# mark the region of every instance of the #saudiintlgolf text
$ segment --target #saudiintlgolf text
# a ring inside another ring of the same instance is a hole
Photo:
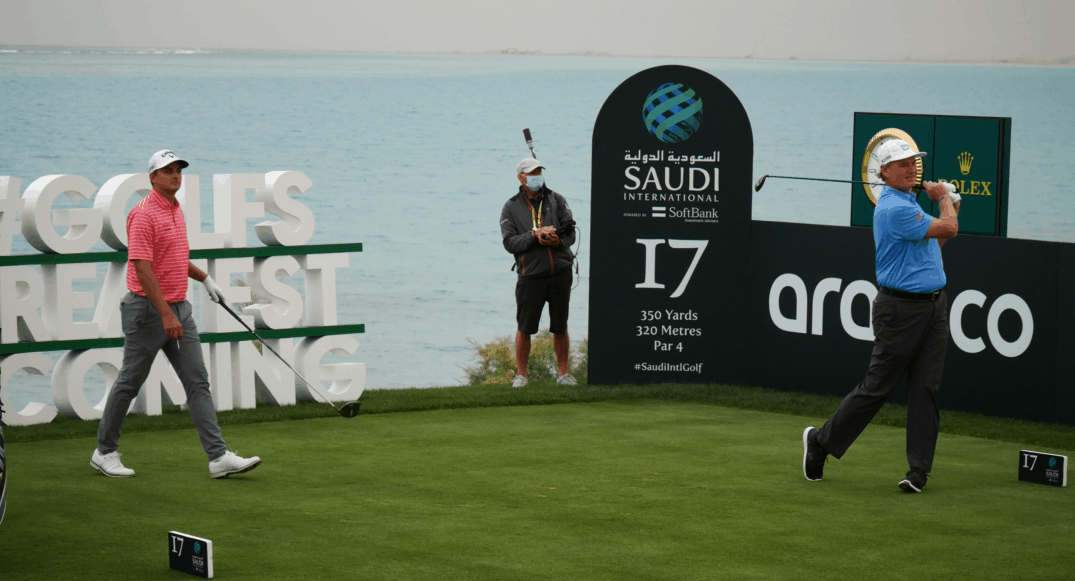
[[[703,363],[667,363],[651,364],[643,362],[634,365],[634,369],[644,371],[668,371],[691,372],[701,373],[702,369]]]

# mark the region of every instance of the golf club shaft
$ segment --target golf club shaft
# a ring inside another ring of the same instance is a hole
[[[303,376],[289,363],[268,343],[261,337],[249,326],[224,302],[218,303],[248,331],[256,338],[290,369],[308,386],[313,389],[331,405],[339,411],[341,410],[334,404],[322,390],[320,386],[316,386],[310,382]]]
[[[793,179],[798,180],[817,181],[841,183],[861,184],[870,185],[884,185],[883,182],[869,182],[854,180],[827,179],[823,178],[815,178],[801,177],[787,176],[767,175],[766,178]]]

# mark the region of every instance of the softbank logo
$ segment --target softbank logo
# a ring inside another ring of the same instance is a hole
[[[840,319],[844,332],[856,339],[873,342],[872,315],[872,302],[877,293],[876,285],[866,280],[856,280],[843,287],[842,278],[828,278],[821,280],[810,295],[802,278],[787,272],[775,279],[769,293],[769,309],[771,320],[777,328],[787,332],[806,334],[823,335],[823,313],[825,298],[829,293],[840,293]],[[1011,358],[1024,354],[1032,341],[1034,329],[1032,312],[1024,300],[1016,294],[1003,294],[988,306],[986,325],[989,342],[1000,355]],[[962,327],[963,316],[972,305],[983,311],[989,298],[978,290],[969,289],[960,293],[949,305],[949,322],[951,338],[957,347],[968,353],[978,353],[986,349],[986,342],[982,337],[968,338]],[[999,320],[1002,312],[1013,310],[1021,319],[1022,331],[1014,341],[1006,341],[999,332]],[[864,295],[870,304],[870,323],[866,326],[858,325],[851,316],[852,301],[859,295]],[[779,300],[784,289],[791,289],[795,295],[795,311],[790,317],[780,311]],[[807,307],[810,301],[809,323]]]

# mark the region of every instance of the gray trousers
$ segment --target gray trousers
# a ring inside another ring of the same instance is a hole
[[[227,448],[220,431],[210,389],[207,370],[203,359],[198,331],[193,320],[191,304],[187,301],[169,305],[183,328],[183,335],[178,343],[165,334],[161,316],[146,297],[129,293],[121,300],[121,321],[124,334],[124,351],[122,367],[107,400],[98,432],[98,451],[103,455],[117,450],[122,425],[131,403],[147,378],[157,353],[162,349],[179,377],[186,393],[188,409],[204,449],[212,461],[224,455]]]
[[[865,378],[841,403],[836,411],[820,431],[817,442],[830,454],[840,459],[869,423],[897,385],[904,373],[908,376],[909,396],[906,433],[906,449],[909,466],[927,472],[931,471],[939,429],[939,411],[937,400],[949,336],[946,294],[942,291],[936,301],[914,301],[878,293],[873,303],[872,319],[875,338],[869,370]]]

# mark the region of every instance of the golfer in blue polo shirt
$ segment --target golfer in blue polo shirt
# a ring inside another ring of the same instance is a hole
[[[917,159],[927,154],[915,151],[905,140],[891,139],[880,146],[876,153],[881,163],[880,176],[885,184],[874,212],[875,269],[879,289],[872,306],[872,325],[875,336],[870,366],[866,377],[842,402],[827,423],[819,430],[810,425],[803,433],[803,467],[805,479],[812,481],[821,480],[827,455],[841,458],[886,401],[905,372],[910,390],[906,434],[906,450],[910,469],[897,485],[906,492],[921,492],[931,471],[939,428],[939,410],[936,398],[940,385],[949,334],[946,293],[942,290],[946,282],[940,248],[958,233],[958,196],[948,184],[923,183],[924,188],[931,200],[941,205],[941,218],[934,218],[919,206],[911,189],[918,181]]]

